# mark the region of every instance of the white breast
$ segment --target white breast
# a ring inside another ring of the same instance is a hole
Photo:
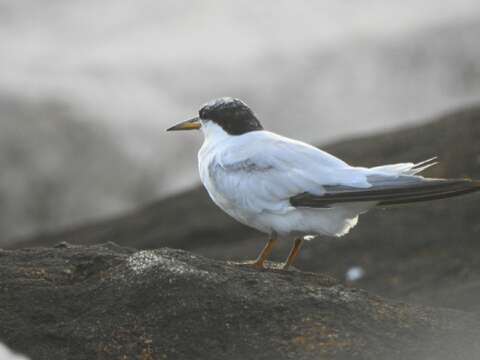
[[[229,193],[219,188],[218,184],[222,182],[221,178],[222,174],[220,171],[216,171],[220,165],[219,160],[224,152],[227,151],[230,146],[226,143],[212,142],[205,141],[198,154],[198,160],[199,172],[201,181],[215,204],[228,214],[238,221],[248,226],[252,226],[252,218],[255,214],[234,203],[230,199],[233,197]],[[266,232],[270,232],[269,230],[262,227],[256,229]],[[233,188],[230,190],[234,191],[237,190]]]

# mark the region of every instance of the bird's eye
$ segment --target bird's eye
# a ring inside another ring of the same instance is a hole
[[[214,115],[212,111],[210,109],[206,108],[202,108],[201,110],[200,108],[199,115],[200,119],[205,120],[203,121],[210,120],[211,120]]]

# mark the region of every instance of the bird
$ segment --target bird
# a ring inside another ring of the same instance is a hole
[[[256,115],[246,103],[236,98],[224,97],[210,101],[202,106],[197,116],[170,127],[167,131],[201,129],[205,138],[198,154],[198,164],[200,179],[214,203],[234,219],[269,236],[265,246],[256,259],[248,263],[256,269],[265,269],[265,264],[279,238],[290,237],[294,239],[292,248],[282,268],[286,270],[294,264],[304,240],[311,240],[319,236],[341,237],[345,235],[357,224],[359,216],[373,208],[441,199],[480,191],[480,181],[468,179],[442,179],[422,177],[419,173],[438,163],[435,157],[416,163],[411,162],[376,166],[372,168],[352,166],[337,157],[309,144],[265,130]]]

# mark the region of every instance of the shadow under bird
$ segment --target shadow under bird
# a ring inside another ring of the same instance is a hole
[[[256,115],[244,102],[234,98],[225,97],[208,102],[199,111],[199,116],[173,126],[166,131],[202,129],[204,136],[204,142],[198,154],[199,171],[201,180],[215,204],[239,222],[270,235],[269,241],[252,265],[257,268],[264,268],[264,264],[272,251],[278,237],[293,236],[295,240],[291,251],[284,265],[285,270],[292,265],[299,253],[302,242],[320,235],[339,237],[346,234],[357,224],[358,216],[372,208],[440,199],[461,195],[480,190],[480,181],[465,179],[438,179],[422,177],[418,174],[436,163],[434,158],[418,163],[399,163],[368,168],[351,166],[340,159],[311,145],[264,130]]]

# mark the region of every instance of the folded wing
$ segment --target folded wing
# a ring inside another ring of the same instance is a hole
[[[296,207],[306,207],[323,208],[330,207],[335,204],[346,203],[369,202],[376,202],[378,206],[385,206],[417,202],[433,200],[457,196],[480,190],[480,182],[466,179],[428,179],[416,176],[405,177],[393,178],[388,182],[384,181],[382,185],[376,185],[373,181],[373,187],[366,189],[360,189],[338,186],[326,187],[326,193],[320,196],[314,195],[307,192],[291,197],[289,202]]]

